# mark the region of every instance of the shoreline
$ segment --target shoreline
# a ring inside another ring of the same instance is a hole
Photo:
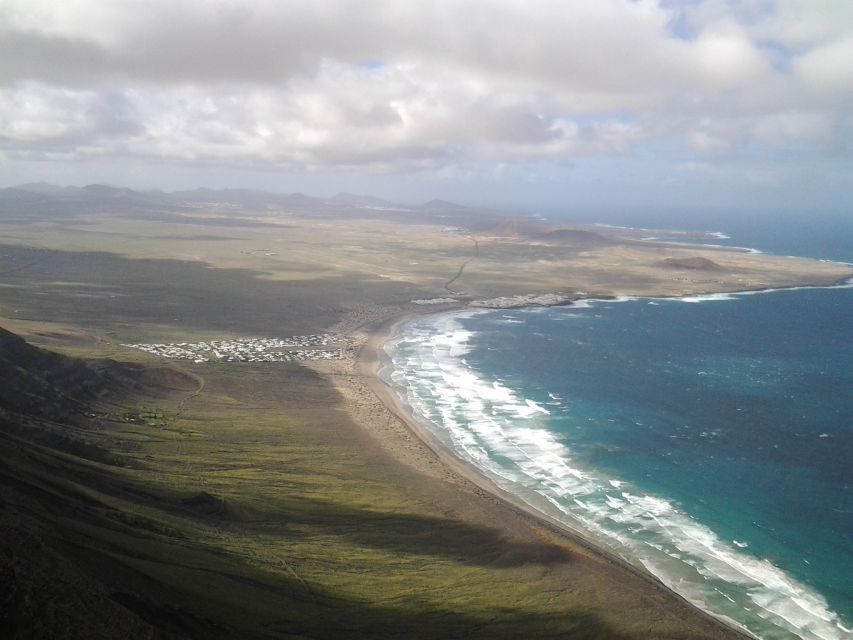
[[[818,289],[838,289],[853,288],[853,263],[838,262],[852,268],[849,273],[827,284],[798,284],[786,286],[771,286],[718,291],[701,291],[671,294],[642,293],[638,294],[588,294],[584,292],[566,293],[551,292],[536,294],[513,295],[495,298],[452,299],[439,305],[441,309],[431,308],[431,304],[420,301],[413,303],[421,306],[423,310],[403,312],[387,321],[392,322],[396,319],[401,323],[410,318],[461,311],[467,309],[475,311],[513,310],[531,308],[570,307],[574,304],[590,301],[615,302],[638,299],[665,300],[712,299],[717,296],[742,296],[791,291]],[[382,320],[367,325],[381,324]],[[543,301],[549,298],[554,300]]]
[[[650,587],[672,599],[672,605],[687,609],[694,615],[737,637],[754,640],[755,636],[735,622],[716,616],[693,603],[666,585],[651,573],[625,560],[614,553],[601,547],[578,531],[538,510],[518,497],[502,489],[474,465],[459,458],[418,422],[411,409],[379,375],[382,364],[380,353],[384,344],[395,335],[400,326],[416,318],[435,314],[465,311],[464,305],[457,308],[437,310],[411,311],[377,321],[361,329],[367,338],[355,357],[355,369],[366,382],[369,389],[388,412],[401,423],[406,430],[422,443],[449,473],[483,491],[535,527],[540,527],[557,536],[576,553],[586,554],[642,581]],[[471,309],[475,311],[485,311],[489,309]]]

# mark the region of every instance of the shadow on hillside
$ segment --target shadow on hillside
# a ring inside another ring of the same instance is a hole
[[[368,604],[310,588],[282,572],[272,573],[214,548],[160,539],[137,539],[137,546],[122,545],[89,514],[58,528],[31,513],[23,517],[6,507],[0,513],[0,524],[11,537],[0,542],[0,618],[6,639],[59,638],[66,640],[97,638],[201,638],[210,639],[313,638],[319,640],[386,638],[484,639],[553,638],[628,640],[633,637],[618,633],[595,613],[568,607],[554,615],[537,614],[507,607],[471,608],[472,614],[459,611],[469,606],[459,601],[442,608],[415,593],[408,593],[392,606]],[[95,535],[81,536],[81,526]],[[369,589],[370,575],[363,576]]]
[[[444,607],[435,605],[435,596],[402,589],[392,605],[367,602],[374,589],[370,572],[364,574],[365,598],[359,602],[302,582],[284,568],[251,562],[248,558],[167,529],[93,499],[85,485],[101,486],[106,479],[83,464],[49,465],[48,452],[21,442],[17,451],[6,445],[0,458],[7,472],[0,474],[0,620],[6,638],[291,638],[557,638],[628,640],[591,611],[566,608],[556,615],[538,615],[508,606],[488,608],[456,601]],[[432,518],[385,515],[308,502],[300,505],[303,521],[319,528],[318,534],[341,535],[403,554],[433,554],[465,562],[502,566],[562,559],[546,546],[517,544],[503,540],[496,530]],[[330,559],[345,567],[345,558]]]
[[[531,564],[547,565],[572,562],[572,555],[563,548],[543,542],[529,543],[512,540],[498,527],[482,526],[451,518],[442,518],[416,514],[404,514],[351,508],[338,504],[305,500],[286,501],[286,509],[291,515],[292,521],[307,525],[316,530],[322,530],[324,534],[343,537],[360,545],[389,551],[402,556],[433,556],[475,566],[510,567]]]

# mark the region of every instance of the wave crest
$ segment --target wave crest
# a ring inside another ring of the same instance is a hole
[[[392,365],[389,381],[412,409],[416,418],[459,457],[476,465],[490,480],[540,510],[597,541],[630,562],[644,567],[668,586],[707,612],[762,636],[779,637],[786,635],[812,640],[842,640],[848,633],[823,597],[766,560],[748,554],[745,543],[729,544],[666,498],[647,494],[624,479],[603,477],[597,470],[581,468],[573,459],[571,450],[546,427],[548,410],[496,380],[488,380],[459,357],[470,353],[473,334],[459,321],[475,314],[466,312],[418,320],[408,325],[403,333],[385,346]]]

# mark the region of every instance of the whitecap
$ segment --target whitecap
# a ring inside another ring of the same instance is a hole
[[[388,378],[424,426],[460,457],[474,464],[499,486],[591,538],[627,560],[645,567],[662,581],[705,610],[756,633],[774,637],[785,632],[810,640],[841,640],[845,634],[841,621],[818,592],[799,582],[767,560],[748,554],[746,542],[727,542],[668,499],[646,493],[622,479],[604,477],[576,463],[572,450],[547,428],[548,410],[532,399],[523,397],[501,381],[488,379],[459,358],[469,352],[476,333],[465,329],[456,314],[416,321],[385,350],[395,364]]]
[[[730,293],[713,293],[711,294],[700,294],[678,298],[679,301],[690,303],[697,303],[713,301],[729,301],[737,299]]]

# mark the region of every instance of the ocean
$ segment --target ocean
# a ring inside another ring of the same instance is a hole
[[[853,339],[853,286],[773,291],[754,294],[697,296],[674,300],[644,298],[615,301],[587,301],[566,307],[444,313],[415,319],[386,344],[383,375],[412,409],[416,418],[459,457],[477,466],[498,485],[632,563],[644,568],[699,607],[762,638],[840,639],[853,637],[853,496]],[[764,237],[754,219],[739,226],[735,219],[700,221],[701,228],[720,232],[721,241],[774,253],[853,261],[853,216],[787,217],[782,222],[766,216]],[[631,226],[685,228],[684,221],[654,221]]]

